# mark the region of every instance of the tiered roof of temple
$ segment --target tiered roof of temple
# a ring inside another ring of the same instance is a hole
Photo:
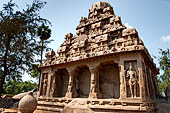
[[[65,36],[65,40],[61,45],[57,51],[58,55],[55,56],[55,52],[54,51],[50,51],[46,53],[46,57],[47,57],[45,64],[41,65],[41,67],[45,67],[47,66],[59,64],[86,59],[93,57],[111,54],[124,52],[131,51],[136,51],[143,50],[149,57],[152,62],[152,58],[150,56],[141,39],[138,35],[138,33],[135,28],[126,28],[126,26],[122,24],[120,16],[116,16],[114,13],[113,9],[108,2],[98,2],[94,4],[93,4],[91,8],[89,11],[88,18],[84,17],[81,18],[79,24],[76,29],[77,31],[75,35],[71,33],[66,34]]]

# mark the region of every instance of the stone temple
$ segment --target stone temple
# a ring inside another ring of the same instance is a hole
[[[116,16],[110,4],[106,2],[98,2],[93,4],[89,10],[88,17],[82,17],[79,24],[76,29],[76,34],[69,33],[65,35],[65,40],[58,49],[57,54],[52,50],[46,53],[46,59],[45,63],[40,65],[40,69],[42,70],[41,81],[39,90],[37,111],[44,113],[50,112],[59,113],[129,113],[154,113],[157,109],[156,98],[159,94],[157,80],[157,75],[159,72],[151,57],[138,34],[135,28],[127,28],[122,24],[120,16]]]

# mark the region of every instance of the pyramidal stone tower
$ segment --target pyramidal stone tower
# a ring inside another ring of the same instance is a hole
[[[97,2],[92,5],[91,9],[89,9],[88,17],[82,17],[79,24],[76,29],[76,34],[69,33],[65,35],[65,40],[58,49],[56,54],[53,50],[46,53],[46,59],[45,63],[40,65],[42,72],[40,86],[39,90],[37,111],[45,112],[79,113],[120,113],[155,113],[157,106],[155,102],[156,97],[159,96],[157,80],[157,75],[159,72],[157,68],[138,34],[135,28],[127,28],[122,24],[120,16],[116,16],[110,4],[106,2]]]

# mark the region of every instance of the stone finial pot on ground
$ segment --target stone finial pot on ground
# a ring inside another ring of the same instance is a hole
[[[37,101],[35,97],[34,97],[32,92],[30,92],[22,98],[19,102],[18,108],[21,112],[22,113],[33,113],[37,106]]]

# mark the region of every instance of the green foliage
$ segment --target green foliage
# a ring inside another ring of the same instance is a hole
[[[45,48],[48,48],[45,46],[48,46],[46,45],[52,41],[54,40],[48,40],[51,36],[51,28],[50,30],[49,26],[47,26],[43,24],[42,25],[38,27],[37,34],[39,36],[41,45],[41,52],[40,56],[41,56],[40,62],[42,65],[43,61],[43,52]]]
[[[31,73],[31,77],[38,79],[39,79],[40,75],[40,69],[38,68],[39,64],[33,64],[32,67]]]
[[[21,81],[13,80],[8,80],[10,81],[6,81],[4,85],[4,94],[10,94],[15,95],[21,93],[30,91],[36,88],[37,88],[37,84],[31,81],[23,81],[25,82]]]
[[[43,63],[43,54],[44,48],[47,52],[50,48],[48,48],[48,44],[52,42],[54,40],[49,40],[49,39],[51,36],[51,28],[50,30],[49,26],[47,26],[43,24],[42,25],[38,27],[37,34],[37,35],[40,39],[39,44],[40,45],[39,48],[41,48],[41,55],[40,53],[41,58],[42,59],[38,60],[38,62]],[[40,65],[38,64],[33,64],[32,66],[31,75],[33,78],[40,79],[40,76],[41,72],[38,67]]]
[[[42,25],[38,27],[37,35],[39,36],[41,40],[46,40],[50,38],[51,36],[51,29],[49,29],[49,26],[45,26],[43,23]]]
[[[27,92],[36,88],[37,88],[37,84],[31,81],[24,81],[23,83],[22,78],[22,76],[21,75],[17,75],[13,78],[7,79],[4,84],[4,92],[2,93],[6,94],[15,95],[20,93]]]
[[[46,3],[38,0],[34,0],[32,4],[31,5],[27,5],[25,9],[22,10],[18,10],[16,4],[12,2],[12,0],[5,4],[4,3],[3,8],[0,12],[0,96],[3,90],[3,82],[4,84],[6,77],[9,81],[11,77],[12,78],[15,78],[16,75],[20,75],[23,71],[29,71],[32,66],[32,65],[35,61],[34,57],[38,55],[40,55],[41,49],[40,43],[39,43],[37,35],[37,31],[39,26],[43,24],[50,24],[50,22],[49,21],[45,19],[40,17],[39,11],[43,8]]]
[[[39,51],[39,55],[41,58],[36,60],[36,63],[43,63],[43,61],[46,59],[43,59],[43,51],[47,52],[48,51],[52,48],[49,48],[48,45],[49,44],[53,41],[55,40],[48,39],[46,40],[42,40],[38,41],[38,45],[40,45],[37,47],[42,49]],[[37,64],[37,65],[38,65],[39,64]]]
[[[159,53],[160,55],[158,58],[159,63],[160,67],[160,69],[162,73],[158,78],[158,83],[160,94],[164,95],[165,93],[166,88],[169,84],[170,86],[170,53],[169,49],[165,50],[160,49]]]

